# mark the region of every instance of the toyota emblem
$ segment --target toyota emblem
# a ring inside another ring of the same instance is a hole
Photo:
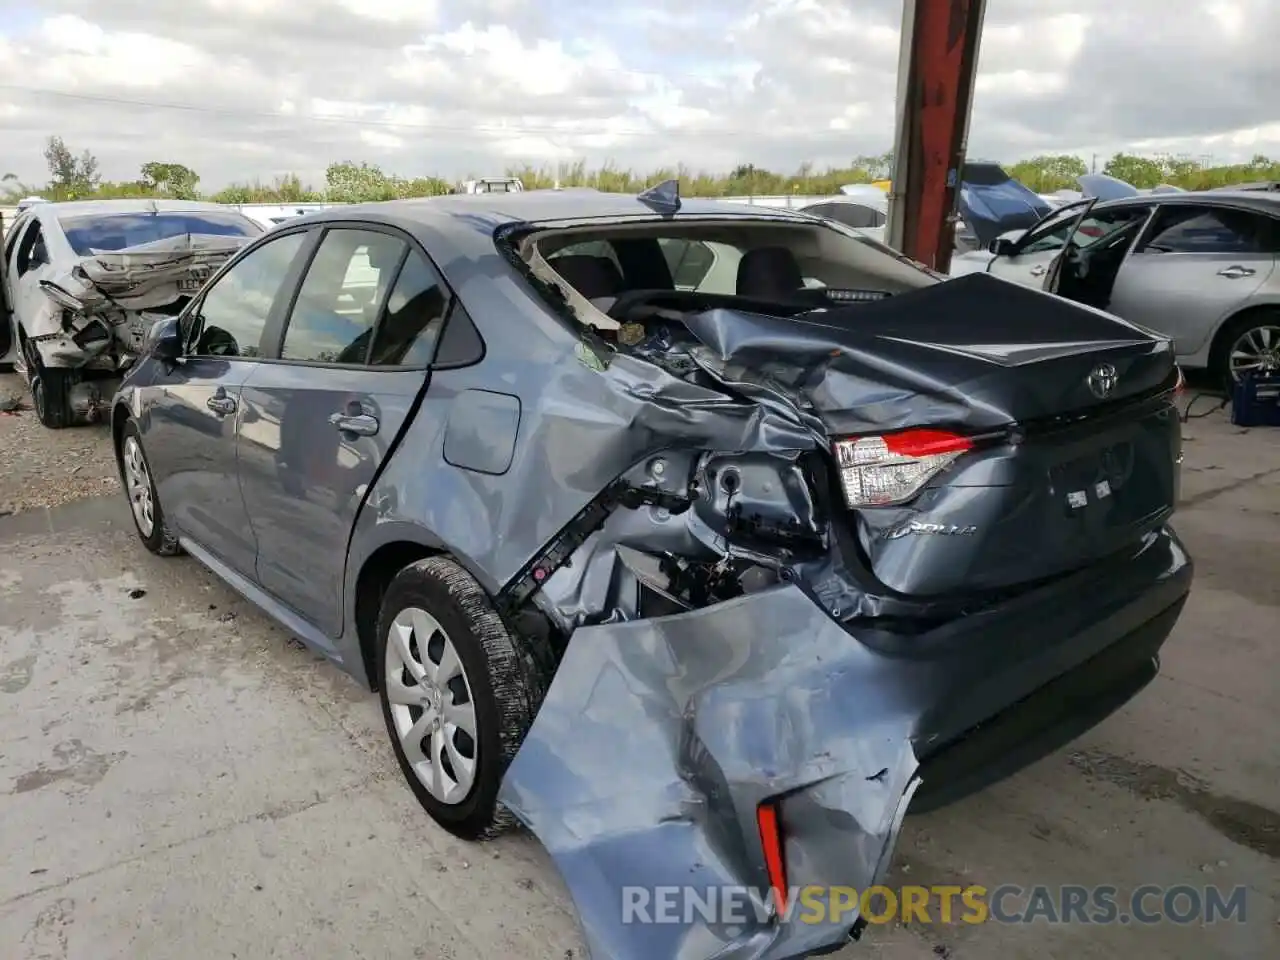
[[[1086,382],[1091,392],[1099,399],[1105,399],[1111,395],[1118,381],[1118,374],[1114,366],[1108,363],[1101,363],[1094,367],[1088,376]]]

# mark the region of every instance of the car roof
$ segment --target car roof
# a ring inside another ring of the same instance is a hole
[[[1172,193],[1147,194],[1098,202],[1098,208],[1120,208],[1128,206],[1146,206],[1155,203],[1165,206],[1189,205],[1194,206],[1210,205],[1252,209],[1260,213],[1271,215],[1280,215],[1280,194],[1245,190],[1207,190]]]
[[[664,215],[632,194],[605,193],[589,189],[564,189],[482,194],[461,194],[398,200],[335,207],[289,220],[290,225],[370,218],[404,225],[430,227],[445,233],[455,230],[489,233],[506,224],[635,218],[664,219]],[[680,211],[668,218],[675,220],[696,217],[732,218],[747,221],[769,220],[811,225],[812,217],[797,212],[698,198],[682,200]]]
[[[53,202],[37,205],[42,217],[52,216],[59,219],[79,216],[96,215],[164,212],[206,212],[223,211],[231,213],[240,213],[234,207],[205,201],[192,201],[167,199],[128,198],[120,199]]]

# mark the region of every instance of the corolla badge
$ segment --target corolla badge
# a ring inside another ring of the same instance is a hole
[[[968,536],[977,532],[977,527],[972,525],[962,526],[914,521],[910,521],[885,531],[883,538],[887,540],[895,540],[910,535]]]
[[[1086,379],[1087,385],[1095,397],[1102,399],[1109,397],[1114,390],[1118,381],[1118,374],[1115,367],[1109,363],[1101,363],[1094,367]]]

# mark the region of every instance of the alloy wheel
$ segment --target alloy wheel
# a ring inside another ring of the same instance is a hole
[[[1237,382],[1247,373],[1269,373],[1280,372],[1280,325],[1263,324],[1244,331],[1233,344],[1228,354],[1229,368],[1233,382]]]
[[[133,435],[125,438],[123,453],[123,462],[128,496],[135,521],[143,537],[150,537],[154,530],[154,502],[152,494],[152,486],[148,468],[139,443]]]
[[[387,639],[384,673],[384,685],[395,732],[415,777],[433,798],[448,805],[464,802],[474,785],[478,754],[475,711],[469,680],[453,642],[435,618],[421,608],[409,607],[400,611],[392,622]]]

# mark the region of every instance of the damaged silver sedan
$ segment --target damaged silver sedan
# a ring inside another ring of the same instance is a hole
[[[245,216],[213,203],[141,199],[36,204],[21,213],[6,235],[0,266],[0,283],[4,288],[0,357],[12,348],[15,365],[27,378],[39,420],[54,429],[105,418],[122,375],[135,360],[153,323],[177,314],[219,266],[264,229]]]
[[[450,197],[333,209],[282,224],[231,260],[178,318],[159,325],[116,398],[112,433],[140,540],[156,554],[190,553],[312,646],[379,692],[391,743],[410,787],[429,814],[457,836],[480,840],[518,819],[542,840],[562,872],[597,960],[797,957],[837,948],[862,928],[856,912],[810,924],[792,919],[793,890],[814,885],[866,888],[883,878],[904,814],[953,800],[1021,767],[1103,719],[1149,682],[1190,589],[1193,566],[1168,522],[1177,501],[1181,435],[1173,399],[1181,383],[1168,340],[1099,312],[981,274],[947,281],[842,226],[796,213],[681,199],[669,183],[639,197],[572,191]],[[662,888],[751,891],[757,908],[732,925],[693,910],[668,924],[627,924],[624,890]]]

